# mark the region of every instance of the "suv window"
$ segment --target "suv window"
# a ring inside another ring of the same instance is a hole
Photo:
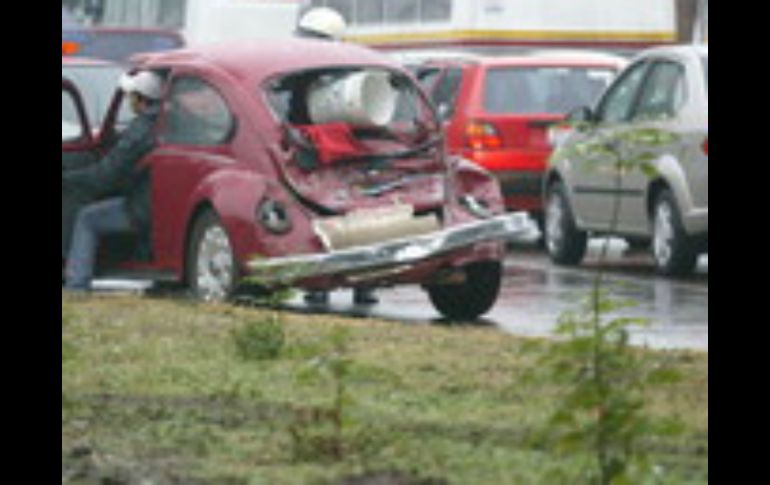
[[[702,59],[705,79],[706,90],[708,93],[708,56],[704,56]]]
[[[604,123],[615,123],[627,121],[631,115],[633,105],[648,69],[649,65],[646,61],[642,61],[629,68],[610,89],[602,100],[597,112],[599,120]]]
[[[204,145],[217,145],[225,143],[231,138],[235,125],[235,120],[226,102],[216,89],[200,79],[192,77],[178,77],[172,83],[168,99],[165,130],[163,138],[166,143],[175,144]]]
[[[683,66],[677,63],[669,61],[658,61],[654,65],[642,91],[634,118],[643,119],[652,119],[669,118],[675,116],[684,103],[686,95],[685,80],[685,72]]]

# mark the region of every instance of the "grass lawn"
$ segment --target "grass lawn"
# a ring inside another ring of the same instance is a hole
[[[62,483],[118,483],[305,484],[553,484],[554,473],[569,473],[590,458],[579,452],[560,452],[541,437],[561,390],[550,381],[533,377],[539,357],[552,343],[515,337],[487,327],[404,324],[324,315],[312,316],[241,307],[200,305],[187,301],[122,297],[62,298]],[[647,437],[644,444],[664,481],[648,483],[708,483],[708,354],[680,351],[649,353],[676,368],[685,377],[677,383],[656,387],[644,396],[650,416],[676,420],[683,430],[675,437]],[[258,331],[270,326],[284,330],[282,336]],[[252,343],[261,359],[245,358]]]

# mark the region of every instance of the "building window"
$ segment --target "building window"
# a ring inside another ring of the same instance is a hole
[[[78,0],[84,4],[89,4],[97,6],[92,8],[94,23],[110,26],[120,26],[177,29],[182,28],[184,24],[186,5],[186,0]]]
[[[388,0],[386,7],[386,21],[392,23],[404,23],[415,22],[418,20],[419,6],[417,0]]]
[[[425,22],[448,21],[451,19],[452,4],[451,0],[421,0],[420,5],[421,3],[420,17],[421,21]]]
[[[335,10],[341,14],[348,23],[353,23],[355,18],[354,5],[354,0],[327,0],[325,5]]]
[[[452,0],[311,0],[308,4],[312,7],[326,6],[336,10],[352,25],[402,24],[423,22],[427,23],[451,20],[452,10]]]
[[[354,22],[356,24],[383,24],[385,17],[385,0],[357,0],[356,5],[356,16]]]

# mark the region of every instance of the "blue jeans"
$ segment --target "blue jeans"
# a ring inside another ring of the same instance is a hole
[[[100,238],[105,235],[114,233],[131,232],[133,227],[125,206],[125,198],[113,198],[85,206],[78,213],[74,226],[66,267],[66,289],[78,291],[90,291],[94,268]]]

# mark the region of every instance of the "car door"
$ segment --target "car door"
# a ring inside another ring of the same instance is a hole
[[[619,148],[623,157],[624,167],[622,171],[621,184],[624,191],[634,196],[627,196],[619,210],[618,229],[624,232],[644,234],[649,230],[649,221],[646,194],[651,178],[661,174],[656,173],[667,160],[682,160],[685,145],[677,132],[678,118],[687,101],[686,74],[685,66],[673,59],[655,59],[650,62],[650,69],[632,113],[630,121],[622,136]]]
[[[229,143],[235,132],[236,120],[229,103],[221,90],[203,72],[178,70],[172,74],[164,100],[159,129],[158,147],[144,162],[151,167],[154,239],[156,255],[159,265],[169,269],[177,269],[181,263],[191,201],[202,180],[211,172],[230,166],[234,163]]]
[[[93,151],[94,142],[80,93],[70,81],[62,78],[62,173],[86,166],[96,160]],[[62,258],[64,258],[69,246],[72,228],[77,211],[88,199],[87,194],[77,193],[63,183],[62,188]]]
[[[66,170],[80,168],[96,161],[107,151],[116,138],[116,131],[125,116],[125,109],[122,93],[117,90],[103,118],[101,126],[90,126],[87,104],[76,84],[70,79],[62,77],[62,169]]]
[[[80,94],[75,86],[69,80],[62,78],[62,153],[70,153],[79,151],[91,147],[93,143],[89,124]]]
[[[611,85],[602,98],[595,113],[593,122],[577,131],[573,147],[572,166],[573,209],[584,227],[588,229],[601,230],[608,230],[615,222],[617,204],[623,205],[626,198],[640,197],[639,191],[623,186],[621,177],[623,168],[621,161],[623,146],[623,140],[631,125],[631,120],[639,94],[649,70],[649,63],[644,59],[632,65]]]

